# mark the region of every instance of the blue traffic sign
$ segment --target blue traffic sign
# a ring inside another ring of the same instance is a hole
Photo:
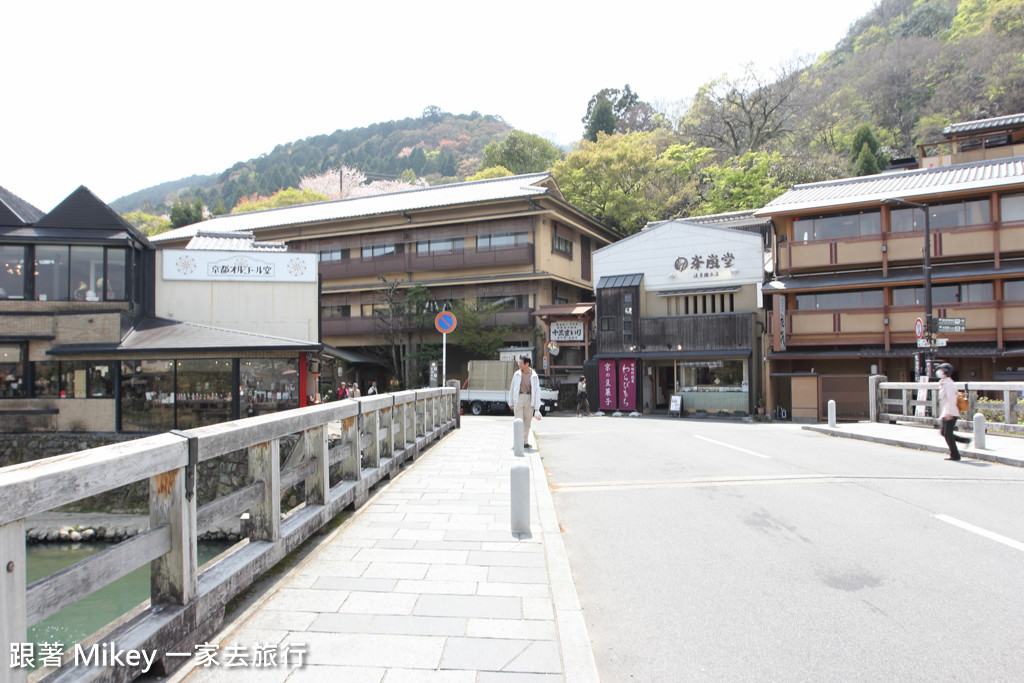
[[[435,321],[435,326],[438,331],[444,334],[452,332],[457,327],[457,321],[455,315],[449,311],[443,311],[436,316]]]

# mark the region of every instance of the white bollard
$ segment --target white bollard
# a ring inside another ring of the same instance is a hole
[[[973,418],[973,435],[974,441],[973,446],[977,449],[985,449],[985,439],[986,421],[984,415],[980,413],[976,413]]]
[[[524,464],[518,464],[511,467],[510,476],[511,530],[513,534],[530,534],[530,471],[528,466]]]
[[[828,422],[829,426],[833,428],[837,426],[836,417],[836,404],[835,400],[828,400]]]
[[[514,450],[514,455],[520,457],[524,456],[524,436],[523,432],[524,428],[524,422],[520,417],[513,420],[513,426],[514,432],[513,436]]]

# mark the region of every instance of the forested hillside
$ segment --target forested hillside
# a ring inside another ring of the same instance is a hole
[[[172,201],[180,197],[179,210],[198,199],[210,210],[228,211],[240,198],[273,193],[344,164],[372,179],[383,177],[438,183],[551,169],[569,201],[627,235],[654,219],[758,208],[793,184],[877,172],[896,159],[916,156],[916,145],[937,140],[948,123],[1024,112],[1024,0],[883,0],[854,24],[833,51],[803,61],[755,66],[713,79],[693,93],[678,93],[679,106],[653,105],[627,86],[605,88],[581,105],[581,139],[568,154],[525,132],[509,137],[510,128],[498,116],[454,115],[429,106],[420,118],[387,122],[289,143],[191,186],[181,181],[131,195],[113,204],[120,212],[140,208],[143,196],[156,212],[168,212]],[[162,203],[153,199],[165,186]]]
[[[421,177],[434,184],[460,180],[477,169],[482,151],[488,143],[503,137],[512,129],[499,117],[474,112],[468,115],[443,112],[438,107],[427,107],[421,117],[376,123],[366,127],[342,130],[280,145],[256,158],[239,162],[218,175],[203,176],[167,183],[134,193],[110,203],[114,209],[123,213],[139,209],[152,213],[169,213],[175,200],[181,198],[191,201],[198,197],[211,211],[219,204],[229,210],[242,198],[255,194],[270,195],[283,188],[298,187],[301,177],[314,176],[343,165],[357,169],[371,179],[378,177],[415,179]]]

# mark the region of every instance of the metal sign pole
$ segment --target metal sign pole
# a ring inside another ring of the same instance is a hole
[[[442,334],[443,339],[442,346],[442,382],[441,387],[446,386],[446,346],[447,332]]]

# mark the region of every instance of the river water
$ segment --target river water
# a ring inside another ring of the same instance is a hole
[[[66,650],[149,598],[150,584],[150,570],[147,564],[29,628],[28,638],[38,652],[41,643],[57,643]],[[29,584],[110,547],[108,543],[48,543],[27,545],[27,580]],[[231,543],[212,543],[202,542],[198,544],[199,564],[203,564],[230,547]]]

